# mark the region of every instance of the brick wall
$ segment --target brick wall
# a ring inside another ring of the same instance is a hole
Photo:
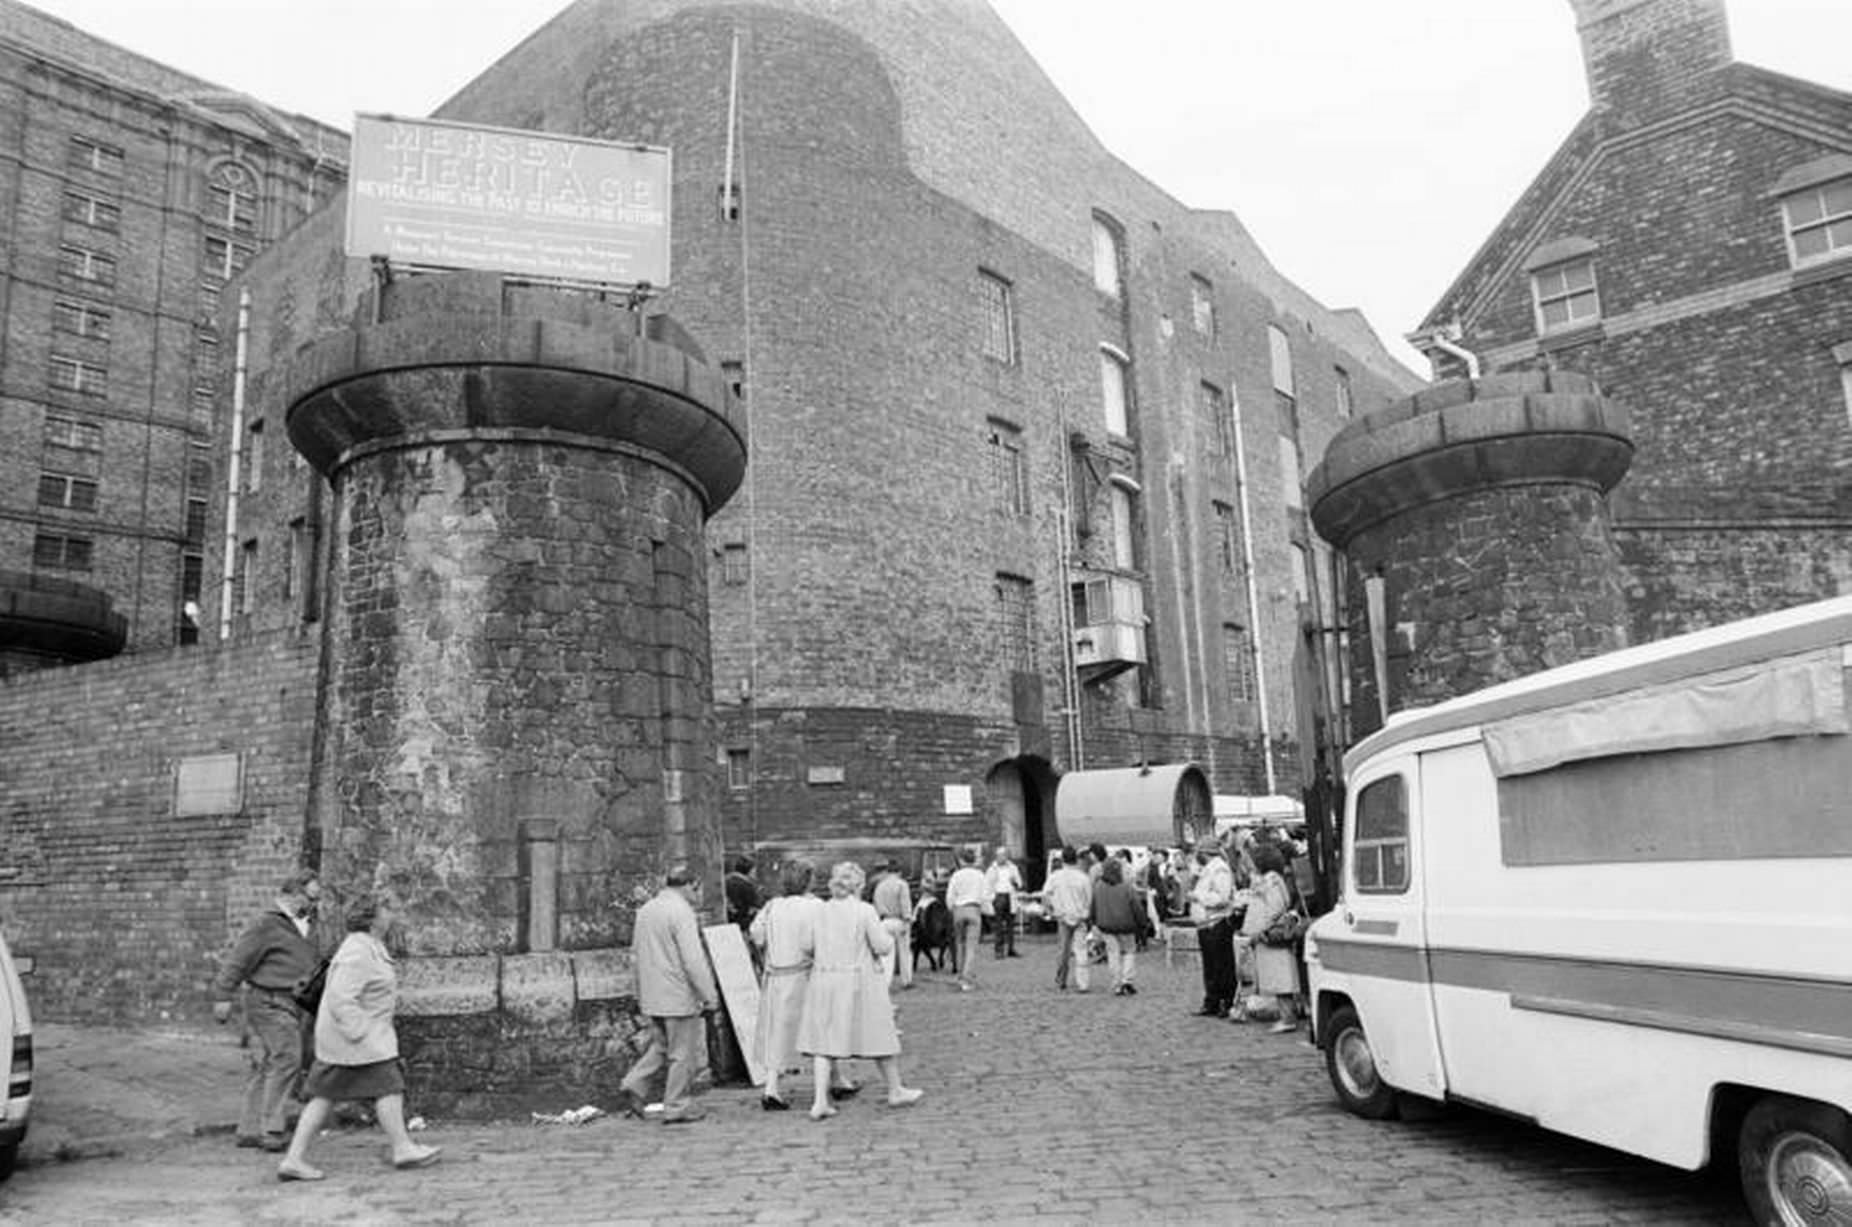
[[[206,988],[227,943],[300,860],[313,713],[316,643],[305,638],[278,635],[221,651],[173,649],[0,680],[0,916],[14,951],[37,961],[30,987],[35,1012],[48,1019],[124,1022],[203,1015],[209,1005]],[[182,757],[238,753],[244,769],[243,806],[236,814],[175,817],[175,767]]]

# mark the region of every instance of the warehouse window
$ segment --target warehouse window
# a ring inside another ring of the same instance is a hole
[[[74,168],[96,172],[114,177],[121,175],[124,164],[124,154],[120,148],[79,136],[72,136],[68,149],[68,164]]]
[[[56,330],[97,340],[109,340],[112,316],[109,311],[86,304],[59,300],[54,305],[53,325]]]
[[[207,275],[220,281],[228,280],[242,270],[254,254],[254,250],[250,245],[238,243],[224,237],[208,236],[204,241],[202,268]]]
[[[999,510],[1012,515],[1023,515],[1029,511],[1026,469],[1021,431],[1008,423],[993,419],[987,423],[987,443],[989,449],[994,505]]]
[[[1232,578],[1238,574],[1242,557],[1239,534],[1239,523],[1235,508],[1232,504],[1215,500],[1212,505],[1216,521],[1217,543],[1221,570],[1224,576]]]
[[[1194,329],[1199,335],[1213,339],[1216,332],[1216,319],[1212,285],[1209,280],[1193,273],[1190,277],[1192,320]]]
[[[65,448],[77,451],[95,453],[102,451],[103,436],[100,425],[62,416],[48,415],[45,421],[44,442],[46,446]]]
[[[1036,665],[1034,592],[1032,580],[1008,574],[998,574],[995,579],[999,624],[999,638],[1003,645],[1006,664],[1013,672],[1034,672]]]
[[[43,471],[39,478],[38,505],[76,511],[91,512],[96,511],[98,482],[90,478]]]
[[[213,170],[208,187],[205,220],[210,224],[237,234],[250,234],[256,231],[256,202],[255,177],[247,169],[232,163],[225,163]]]
[[[63,216],[68,221],[111,232],[118,230],[120,223],[120,210],[117,205],[99,197],[77,192],[66,192]]]
[[[1532,274],[1532,282],[1536,324],[1540,333],[1556,332],[1585,325],[1600,318],[1600,308],[1593,259],[1581,258],[1539,269]]]
[[[62,273],[76,279],[100,285],[113,285],[116,278],[116,262],[114,258],[104,253],[73,244],[62,244],[59,253],[59,266]]]
[[[1109,488],[1109,502],[1112,537],[1113,562],[1116,567],[1126,570],[1136,570],[1139,562],[1136,535],[1137,513],[1137,494],[1133,483],[1115,481]]]
[[[752,781],[752,758],[750,748],[728,748],[726,752],[726,761],[728,786],[731,791],[743,791],[749,789]]]
[[[1223,625],[1223,641],[1225,670],[1232,698],[1238,701],[1250,701],[1256,698],[1257,686],[1251,639],[1246,629],[1238,624],[1229,623]]]
[[[722,547],[722,582],[732,587],[747,584],[749,575],[749,557],[747,544],[741,543],[728,543]]]
[[[107,390],[107,371],[102,365],[55,355],[49,361],[49,382],[52,387],[91,396],[104,396]]]
[[[1101,373],[1103,406],[1105,425],[1109,434],[1128,438],[1130,434],[1129,357],[1111,346],[1101,345]]]
[[[263,419],[251,421],[247,429],[243,479],[243,485],[245,493],[256,493],[262,490],[265,459],[265,436]]]
[[[1122,228],[1106,214],[1095,212],[1092,219],[1092,235],[1094,282],[1098,290],[1117,299],[1123,296],[1124,244]]]
[[[236,608],[240,614],[250,614],[256,605],[259,556],[259,542],[255,537],[245,540],[241,548],[236,578]]]
[[[1234,454],[1232,422],[1224,392],[1214,384],[1204,382],[1198,385],[1198,409],[1206,437],[1209,441],[1212,454],[1230,456]]]
[[[1826,183],[1786,197],[1782,202],[1792,265],[1796,267],[1842,257],[1852,252],[1852,175]]]
[[[34,538],[33,553],[33,568],[43,570],[59,570],[88,572],[92,569],[93,541],[88,538],[39,532]]]
[[[1354,398],[1351,377],[1343,367],[1334,367],[1334,373],[1336,392],[1336,409],[1340,419],[1347,420],[1354,415]]]
[[[1016,343],[1011,282],[981,269],[978,278],[979,309],[982,332],[981,352],[986,356],[1006,365],[1014,365],[1016,361]]]

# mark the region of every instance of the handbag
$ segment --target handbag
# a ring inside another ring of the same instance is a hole
[[[1261,944],[1281,947],[1293,945],[1302,935],[1306,927],[1306,919],[1302,913],[1295,909],[1288,909],[1275,918],[1260,935]]]
[[[291,990],[291,997],[299,1008],[306,1014],[312,1015],[317,1012],[321,1001],[331,960],[325,957],[321,959],[310,973],[297,981]]]

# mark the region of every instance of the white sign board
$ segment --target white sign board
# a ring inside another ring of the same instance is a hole
[[[758,1049],[758,1019],[761,1007],[760,988],[744,938],[736,924],[704,926],[702,931],[724,1006],[731,1020],[734,1033],[753,1085],[763,1085],[767,1075],[764,1056]]]
[[[669,149],[470,125],[372,115],[356,115],[348,183],[346,254],[359,258],[384,257],[396,263],[435,268],[484,270],[540,279],[627,286],[669,284],[671,159]]]

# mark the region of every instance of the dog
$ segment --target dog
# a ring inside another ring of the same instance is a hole
[[[957,954],[951,913],[943,901],[935,896],[927,895],[916,908],[911,927],[912,941],[912,955],[915,972],[923,953],[934,971],[943,971],[948,964],[953,971],[957,971]]]

